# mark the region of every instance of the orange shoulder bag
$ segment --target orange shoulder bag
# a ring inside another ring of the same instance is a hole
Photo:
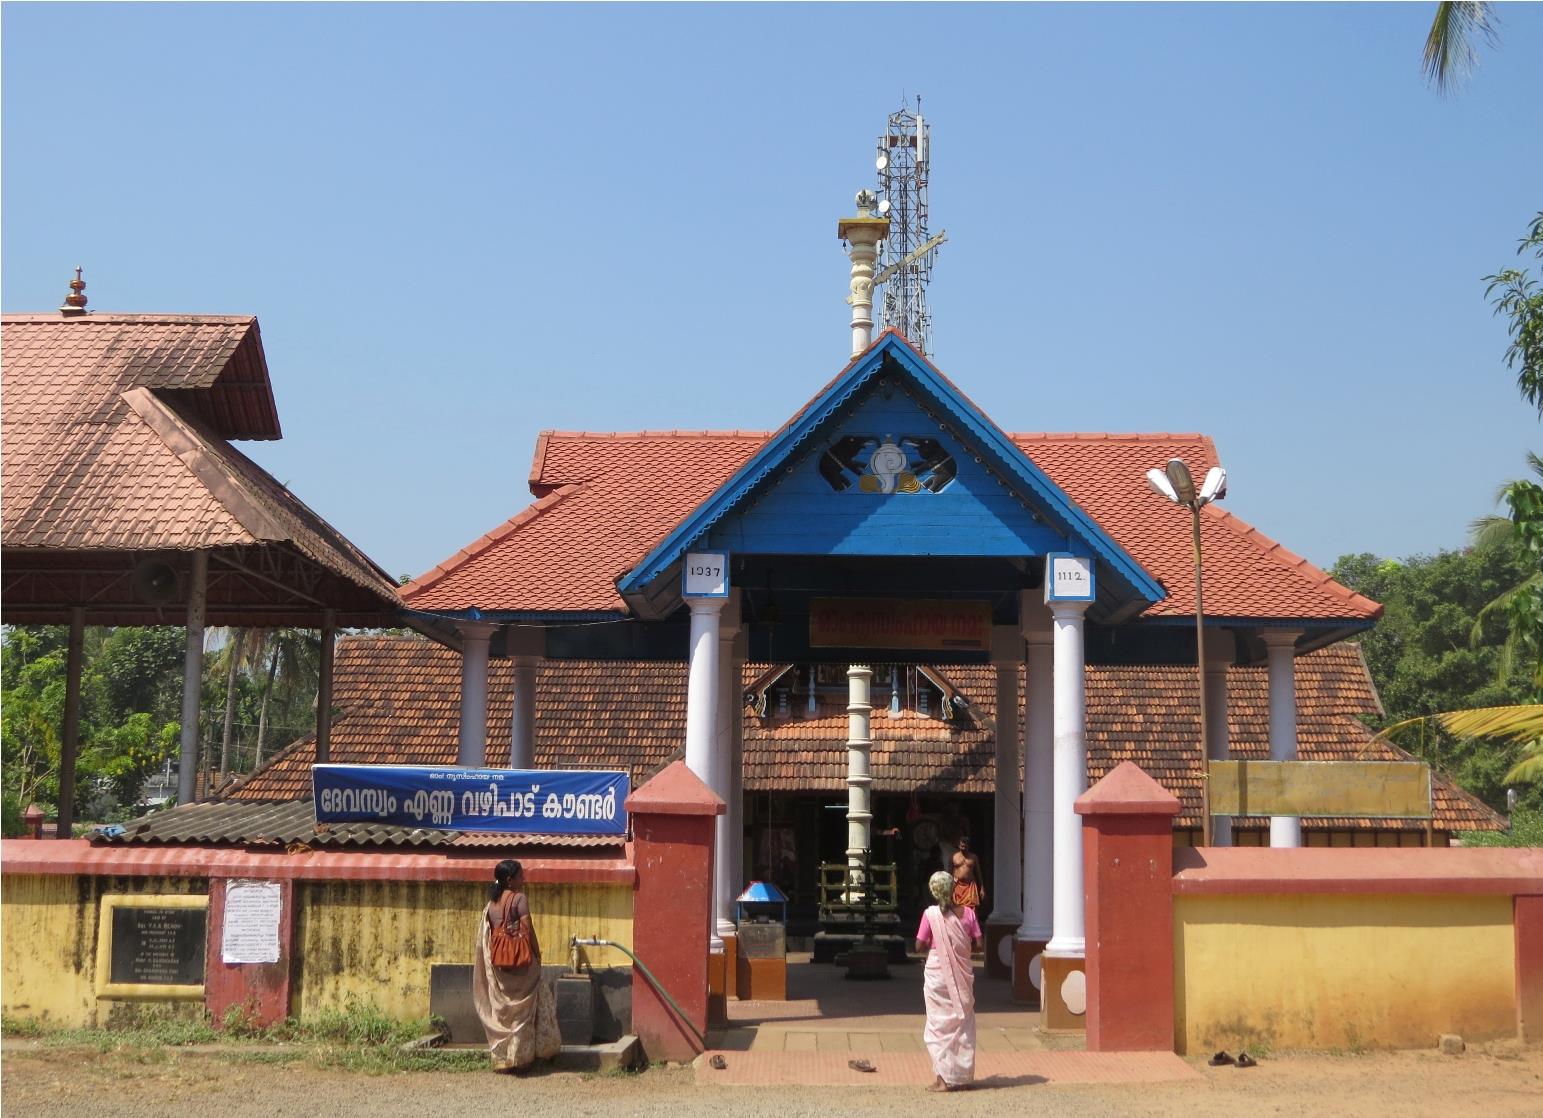
[[[491,911],[487,916],[490,926],[489,947],[490,961],[495,968],[503,970],[523,970],[533,962],[533,954],[526,926],[523,920],[517,920],[512,929],[510,925],[515,899],[518,895],[511,892],[504,901],[502,909],[502,923],[493,926]]]

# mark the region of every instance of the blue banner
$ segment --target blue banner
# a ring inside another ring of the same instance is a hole
[[[313,766],[313,788],[317,823],[367,822],[410,827],[519,834],[625,835],[627,822],[624,804],[630,790],[629,776],[624,772],[480,769],[440,766],[318,764]]]

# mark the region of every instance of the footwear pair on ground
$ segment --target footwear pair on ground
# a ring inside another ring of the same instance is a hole
[[[1233,1066],[1248,1068],[1257,1066],[1257,1061],[1245,1052],[1241,1052],[1236,1059],[1224,1050],[1215,1053],[1208,1061],[1209,1066],[1215,1067],[1226,1066]]]

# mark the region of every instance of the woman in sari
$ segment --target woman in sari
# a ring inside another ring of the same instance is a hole
[[[926,1013],[924,1039],[936,1076],[928,1090],[938,1092],[965,1088],[973,1081],[976,1033],[971,952],[981,946],[982,935],[973,909],[954,904],[954,875],[942,870],[929,878],[929,890],[938,903],[926,909],[917,933],[917,951],[928,950],[924,973],[924,994]]]
[[[538,1042],[542,980],[540,951],[524,890],[524,873],[519,861],[503,860],[495,867],[494,880],[481,923],[472,986],[474,1006],[484,1028],[494,1070],[518,1072],[528,1069],[539,1055],[549,1055]],[[529,937],[533,963],[516,971],[492,966],[489,942],[493,929],[506,925]]]

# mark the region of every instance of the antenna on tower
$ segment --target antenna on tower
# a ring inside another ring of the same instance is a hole
[[[889,233],[881,249],[873,285],[883,285],[882,328],[896,330],[924,354],[932,351],[931,318],[925,295],[938,247],[947,240],[945,231],[931,236],[928,227],[928,189],[930,170],[930,128],[921,114],[921,100],[918,95],[915,112],[904,106],[888,116],[885,132],[879,137],[877,157],[879,214],[889,220]]]

